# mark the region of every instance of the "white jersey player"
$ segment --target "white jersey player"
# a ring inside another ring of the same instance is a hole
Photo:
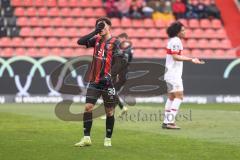
[[[164,121],[162,125],[162,128],[167,129],[181,129],[175,123],[175,118],[178,112],[180,106],[183,99],[183,90],[184,90],[182,81],[183,61],[189,61],[195,64],[204,64],[204,62],[199,60],[198,58],[190,58],[182,55],[183,50],[183,46],[181,40],[181,39],[185,37],[185,29],[181,22],[177,22],[179,21],[173,23],[168,27],[167,32],[169,39],[167,46],[166,66],[166,72],[164,76],[164,80],[167,82],[168,88],[168,98],[166,102],[165,109],[165,114]]]

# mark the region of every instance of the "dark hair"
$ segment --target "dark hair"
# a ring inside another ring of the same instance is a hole
[[[125,33],[122,33],[116,37],[122,38],[124,38],[128,39],[128,37],[127,33],[123,32]]]
[[[167,28],[167,33],[169,38],[171,38],[177,36],[181,30],[184,25],[180,22],[178,21],[174,22]]]
[[[98,22],[103,21],[110,26],[112,25],[111,20],[107,17],[100,17],[102,18],[98,18],[96,21],[96,24],[95,25],[99,24],[98,23]]]

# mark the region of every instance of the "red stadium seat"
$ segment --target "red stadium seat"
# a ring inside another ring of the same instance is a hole
[[[11,5],[16,6],[22,6],[22,0],[11,0]]]
[[[4,48],[3,50],[2,48],[1,55],[3,57],[10,57],[14,56],[14,49],[12,48]]]
[[[191,38],[203,38],[204,36],[204,31],[202,29],[198,28],[193,30]]]
[[[25,16],[25,9],[21,7],[17,7],[16,9],[15,7],[15,12],[14,12],[16,16]]]
[[[134,36],[135,37],[143,38],[146,37],[147,33],[146,35],[146,29],[140,28],[136,29],[132,30],[134,31],[128,30],[128,32],[127,33]],[[132,29],[131,27],[130,29]]]
[[[51,20],[51,24],[50,25],[55,27],[59,27],[62,26],[63,22],[63,20],[61,18],[57,17],[56,18],[52,18]]]
[[[193,49],[197,48],[197,44],[198,42],[194,39],[189,39],[186,44],[187,44],[187,48]]]
[[[219,48],[228,49],[232,49],[232,47],[231,43],[229,39],[224,39],[220,41],[221,47]]]
[[[33,38],[29,37],[30,38],[26,38],[23,40],[23,44],[21,44],[25,47],[33,47],[35,44],[35,40]]]
[[[73,37],[79,37],[80,36],[80,32],[78,32],[77,28],[69,28],[68,30],[67,28],[66,35],[64,36]]]
[[[68,29],[61,27],[57,27],[59,28],[56,28],[53,36],[56,37],[65,37],[68,33]]]
[[[49,7],[53,7],[57,6],[57,0],[46,0],[45,3],[46,6]]]
[[[166,32],[166,29],[159,29],[159,31],[155,34],[158,34],[157,37],[166,38],[168,38],[168,36]]]
[[[70,18],[67,18],[63,19],[63,24],[61,25],[65,27],[69,27],[73,26],[74,23],[74,19],[69,17]]]
[[[33,28],[32,32],[32,36],[35,37],[39,37],[43,36],[43,28],[39,27],[34,27],[36,28]]]
[[[78,3],[82,3],[78,1],[80,0],[69,0],[68,2],[68,6],[72,7],[76,7],[80,4]]]
[[[94,13],[95,17],[102,17],[106,15],[106,11],[102,8],[99,8],[95,9]]]
[[[46,27],[48,28],[44,28],[43,31],[42,36],[49,37],[55,36],[55,29],[51,27]]]
[[[197,44],[198,48],[204,49],[209,48],[209,44],[208,46],[209,43],[208,40],[204,39],[200,39]]]
[[[36,17],[37,16],[37,12],[36,8],[31,7],[27,9],[26,8],[25,15],[31,17]]]
[[[60,56],[62,54],[62,50],[59,48],[54,48],[50,50],[50,54],[48,55],[53,55]]]
[[[227,36],[226,32],[224,28],[222,28],[217,30],[216,29],[216,34],[213,36],[216,38],[222,39],[226,39],[227,37]]]
[[[21,29],[20,32],[20,36],[26,37],[31,36],[32,36],[32,29],[28,27],[25,27]]]
[[[154,21],[151,19],[144,19],[143,21],[144,27],[148,28],[152,28],[155,27]]]
[[[10,46],[11,40],[11,39],[7,37],[2,37],[4,38],[0,38],[0,46],[2,47],[6,47]]]
[[[151,40],[146,38],[144,38],[140,40],[141,46],[138,47],[140,48],[149,48],[149,47],[151,44]]]
[[[131,19],[125,18],[124,17],[121,21],[121,27],[132,27],[132,23]]]
[[[21,55],[19,56],[23,55],[26,55],[27,53],[25,49],[26,48],[16,48],[14,52],[16,56],[17,55]]]
[[[123,31],[123,30],[119,28],[114,28],[116,29],[112,29],[113,36],[117,36],[122,33],[126,31]],[[132,37],[132,35],[130,34],[127,35],[130,37]]]
[[[215,49],[214,56],[216,58],[225,58],[226,54],[226,52],[224,50],[218,49],[216,51]]]
[[[96,0],[92,0],[91,2],[91,6],[94,7],[102,7],[103,6],[102,1]],[[80,0],[83,1],[85,0]]]
[[[38,9],[38,16],[43,17],[47,17],[48,15],[48,9],[44,7],[42,7]],[[47,2],[48,2],[48,1],[47,0]]]
[[[161,39],[157,38],[158,39],[153,39],[151,42],[150,47],[153,48],[164,48],[165,47],[164,44]]]
[[[29,22],[28,18],[24,17],[19,17],[17,20],[17,25],[22,27],[23,26],[29,26],[29,25],[28,21]]]
[[[38,26],[40,25],[38,24],[42,24],[42,20],[41,23],[40,22],[38,18],[34,17],[31,18],[27,19],[29,26]]]
[[[68,3],[69,5],[68,0],[58,0],[58,4],[56,4],[60,7],[68,7]]]
[[[38,38],[34,41],[36,42],[35,45],[37,47],[41,48],[42,47],[46,47],[47,40],[44,38]]]
[[[91,4],[89,6],[89,0],[81,0],[80,4],[79,2],[79,7],[92,7]]]
[[[138,29],[128,28],[124,30],[121,31],[127,33],[129,37],[138,37],[138,35],[139,35],[137,31],[138,31]]]
[[[36,57],[40,56],[39,51],[37,48],[28,48],[25,53],[26,54],[29,56]]]
[[[155,26],[158,28],[165,28],[166,27],[166,23],[165,22],[161,20],[157,20],[156,22],[155,20]]]
[[[145,29],[145,36],[152,38],[159,37],[161,37],[159,33],[158,35],[158,30],[154,28],[150,28],[152,29],[147,29],[149,30]]]
[[[216,19],[213,19],[212,22],[212,28],[219,29],[217,28],[222,28],[223,26],[220,20]]]
[[[96,19],[94,18],[87,18],[83,20],[83,24],[87,27],[94,27],[96,22]]]
[[[45,17],[37,20],[39,20],[39,26],[46,27],[52,26],[51,25],[52,19],[48,17]]]
[[[185,19],[181,19],[177,20],[179,21],[186,27],[188,27],[188,21]]]
[[[60,12],[58,8],[54,7],[48,10],[48,15],[52,17],[58,17],[60,14]]]
[[[52,38],[52,37],[48,39],[46,45],[48,47],[58,47],[58,46],[59,42],[58,44],[59,40],[56,38]]]
[[[213,50],[209,49],[205,49],[204,51],[203,49],[203,56],[200,58],[210,58],[214,57],[214,55]]]
[[[198,49],[193,49],[195,50],[192,50],[191,54],[193,55],[191,56],[198,58],[202,58],[203,56],[202,57],[203,51]]]
[[[47,56],[50,54],[50,50],[47,48],[40,48],[38,52],[38,55],[42,57]]]
[[[43,0],[35,0],[35,6],[37,7],[41,7],[45,6],[45,1]]]
[[[211,24],[210,20],[206,19],[201,19],[200,22],[200,27],[203,28],[211,28]]]
[[[66,38],[61,38],[59,41],[59,47],[70,47],[73,45],[71,44],[72,42],[70,39]],[[75,41],[75,43],[76,43],[76,42]]]
[[[114,27],[120,27],[121,23],[119,18],[112,18],[111,20],[113,28]]]
[[[190,19],[188,23],[188,26],[191,28],[199,28],[200,26],[199,25],[199,21],[196,19]]]
[[[81,16],[86,17],[94,17],[94,9],[90,8],[87,8],[83,10]]]
[[[216,38],[216,32],[212,29],[207,29],[202,33],[204,38],[210,38],[208,39]]]
[[[23,0],[21,5],[27,7],[33,7],[34,3],[34,0]]]
[[[226,55],[227,53],[226,58],[236,58],[237,56],[237,54],[235,50],[231,49],[230,49],[226,51]]]
[[[78,27],[85,27],[85,22],[88,21],[83,18],[78,18],[76,19],[75,20],[73,26]]]
[[[70,57],[75,56],[75,54],[74,56],[75,50],[71,48],[66,48],[62,50],[61,55],[62,56],[66,57]]]
[[[219,40],[213,39],[209,41],[209,47],[213,49],[217,49],[221,48],[222,45]]]
[[[142,20],[132,20],[132,27],[140,28],[144,26],[143,25]]]
[[[83,10],[79,8],[76,8],[72,9],[70,13],[69,12],[70,16],[75,17],[80,17],[83,11]]]
[[[69,8],[62,8],[60,11],[60,16],[65,17],[69,17],[70,14],[72,10]]]

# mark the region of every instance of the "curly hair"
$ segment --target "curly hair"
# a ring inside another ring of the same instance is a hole
[[[107,17],[101,17],[96,20],[96,24],[94,25],[96,25],[101,21],[103,21],[110,26],[112,26],[111,20]]]
[[[181,22],[177,21],[175,22],[173,22],[167,29],[167,33],[169,38],[171,38],[177,36],[180,32],[183,26],[184,26]]]

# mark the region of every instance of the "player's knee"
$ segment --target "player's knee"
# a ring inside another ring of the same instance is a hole
[[[114,114],[114,109],[112,108],[106,108],[105,112],[106,110],[106,116],[109,117],[113,116]]]
[[[86,104],[85,107],[85,112],[92,112],[94,105],[92,104]]]

